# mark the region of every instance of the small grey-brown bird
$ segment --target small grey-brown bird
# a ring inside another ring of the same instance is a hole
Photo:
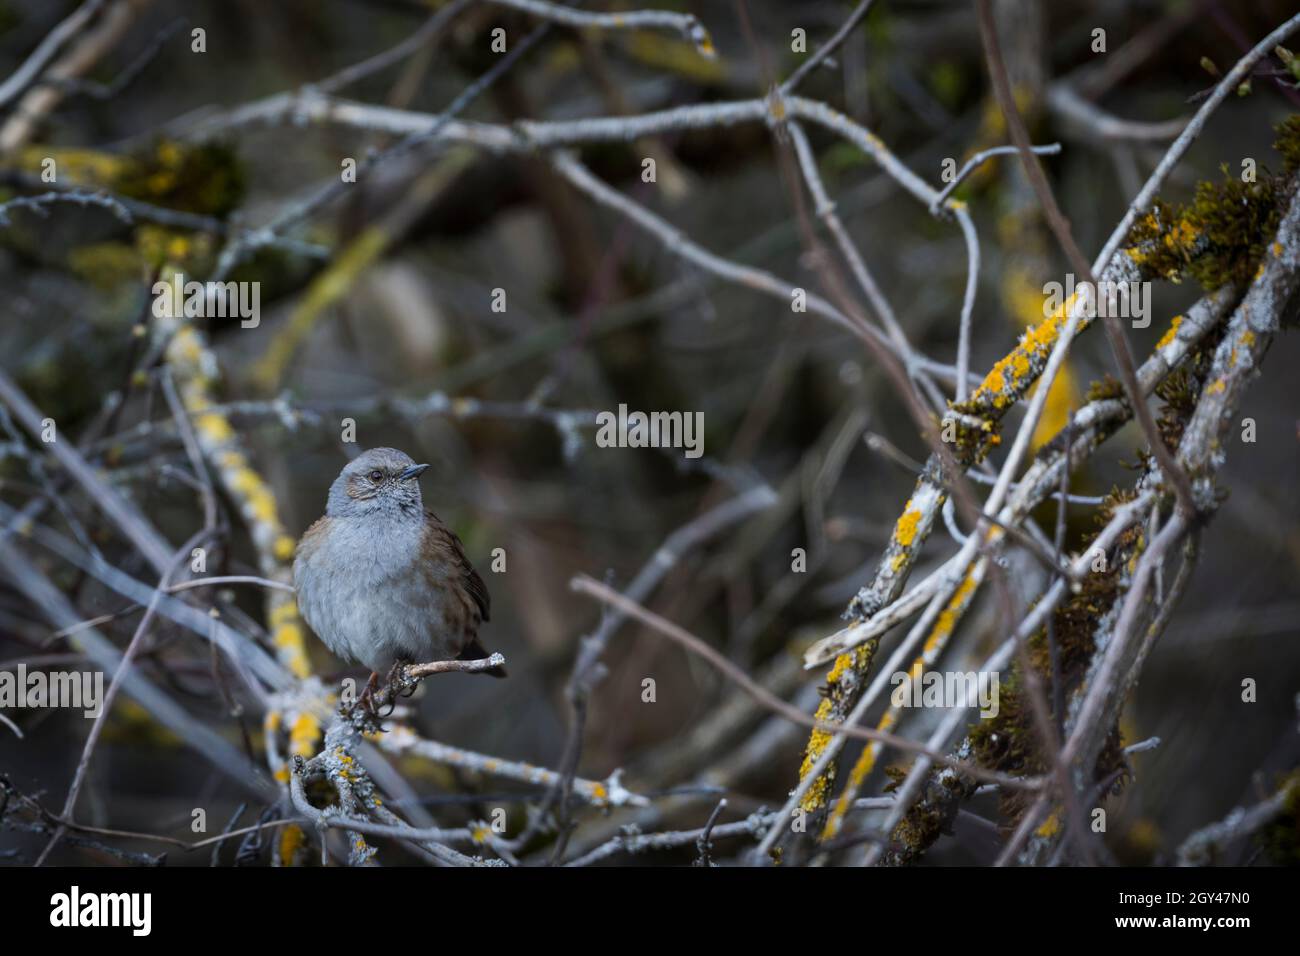
[[[480,624],[489,619],[490,599],[483,581],[467,559],[461,540],[433,513],[424,509],[417,477],[428,468],[397,449],[379,447],[367,450],[345,466],[330,487],[325,515],[308,528],[298,545],[293,567],[298,606],[306,622],[336,656],[363,664],[372,670],[368,691],[398,663],[480,659],[489,656],[476,637]],[[504,668],[497,666],[484,672],[504,678]]]

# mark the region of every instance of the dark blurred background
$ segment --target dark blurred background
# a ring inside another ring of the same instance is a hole
[[[875,360],[844,330],[750,290],[720,283],[566,185],[541,159],[482,153],[455,167],[443,150],[424,148],[378,167],[292,232],[331,251],[326,261],[268,247],[237,267],[231,278],[261,282],[262,325],[254,331],[220,319],[209,325],[223,401],[285,399],[320,411],[318,420],[288,425],[272,413],[234,418],[295,539],[323,510],[328,483],[360,448],[390,444],[434,465],[422,480],[426,503],[460,534],[494,597],[484,644],[507,655],[511,679],[437,678],[418,699],[423,735],[495,755],[556,766],[570,718],[563,694],[580,636],[595,627],[600,609],[568,586],[578,572],[624,586],[673,529],[752,482],[770,483],[780,502],[684,556],[648,603],[811,712],[825,672],[800,670],[802,648],[839,627],[843,606],[872,573],[915,474],[862,439],[877,434],[916,461],[927,448]],[[1277,340],[1241,412],[1257,421],[1258,441],[1227,443],[1223,505],[1204,532],[1196,575],[1123,715],[1125,743],[1158,735],[1161,746],[1135,757],[1136,778],[1114,802],[1109,845],[1124,863],[1164,862],[1188,832],[1266,794],[1297,760],[1296,711],[1300,683],[1297,344],[1294,332]],[[113,96],[69,95],[5,161],[5,198],[28,193],[41,155],[58,155],[70,170],[124,156],[139,174],[131,193],[156,204],[257,227],[393,138],[340,126],[263,123],[221,129],[224,111],[320,80],[410,37],[439,5],[401,0],[142,2],[122,36],[84,78],[109,85],[162,38],[156,51]],[[1221,71],[1297,8],[1291,2],[1065,2],[1004,4],[1035,142],[1064,143],[1046,167],[1083,251],[1095,255],[1170,139],[1103,140],[1051,106],[1049,91],[1066,77],[1090,77],[1099,109],[1141,124],[1189,116]],[[221,240],[191,231],[127,227],[103,209],[53,205],[44,218],[19,210],[0,234],[0,365],[73,441],[123,384],[157,246],[179,236],[193,275],[212,268]],[[795,779],[807,730],[761,713],[710,668],[631,622],[612,639],[589,717],[579,773],[598,780],[619,766],[641,793],[688,787],[654,825],[699,826],[725,790],[730,818],[783,803]],[[684,104],[760,97],[806,57],[791,50],[791,30],[805,29],[811,50],[844,22],[852,3],[719,2],[654,4],[697,14],[719,50],[711,61],[665,31],[591,32],[558,27],[464,113],[489,123],[647,112]],[[932,0],[881,1],[836,57],[801,87],[865,125],[936,189],[943,160],[1004,143],[969,3]],[[659,181],[641,182],[642,142],[584,147],[580,154],[596,173],[715,253],[818,289],[799,219],[812,204],[761,124],[664,134],[652,142]],[[842,218],[916,348],[943,363],[953,363],[967,263],[959,231],[937,220],[854,148],[810,127],[817,163]],[[79,805],[83,823],[184,835],[196,800],[224,820],[244,795],[127,700],[112,712]],[[971,368],[980,374],[1011,348],[1024,323],[1014,279],[1035,288],[1066,271],[1011,160],[996,160],[961,186],[983,240]],[[564,432],[538,417],[399,415],[366,403],[431,393],[576,410],[681,410],[705,415],[705,460],[696,464],[657,450],[597,448],[588,427],[567,451]],[[338,92],[348,99],[436,115],[489,66],[492,27],[521,38],[537,21],[520,12],[477,3],[418,53]],[[168,417],[156,391],[140,388],[122,411],[100,463],[175,544],[195,530],[195,492],[167,469],[187,466],[183,449],[128,436],[132,423]],[[1276,171],[1272,126],[1297,110],[1297,91],[1268,77],[1218,112],[1162,195],[1174,202],[1251,157]],[[22,741],[0,726],[0,769],[22,791],[60,807],[89,723],[59,712],[18,712]],[[197,641],[160,621],[150,674],[188,658],[170,690],[235,742]],[[512,786],[406,758],[398,764],[441,822],[456,823]],[[0,661],[73,659],[25,595],[0,587]],[[0,76],[9,76],[76,3],[0,1]],[[1072,480],[1086,494],[1133,483],[1139,436],[1130,424]],[[1058,415],[1112,368],[1101,332],[1089,332],[1074,348]],[[1199,292],[1194,283],[1156,284],[1150,329],[1128,333],[1139,359]],[[120,609],[123,601],[33,550],[86,618]],[[926,862],[987,863],[997,851],[986,830],[962,821]],[[43,492],[6,442],[0,498],[16,508]],[[967,661],[1002,637],[982,601],[952,658]],[[328,272],[372,228],[388,235],[384,251],[356,271]],[[1152,43],[1114,83],[1089,74],[1137,35]],[[237,513],[225,573],[255,572],[257,559]],[[4,830],[7,861],[30,861],[44,838]],[[345,668],[310,638],[312,665],[325,679],[364,675]],[[953,550],[940,528],[930,541],[922,572]],[[55,862],[99,862],[95,851],[64,844]],[[229,598],[261,620],[261,595],[243,588]],[[138,621],[129,615],[101,628],[122,645]],[[1070,542],[1093,527],[1088,509],[1071,509]],[[356,445],[339,441],[352,402],[359,408]],[[294,342],[277,368],[266,365],[275,340]],[[791,549],[808,550],[808,573],[791,574]],[[191,28],[206,28],[207,53],[190,52]],[[997,822],[996,801],[979,798],[970,809]],[[317,309],[324,275],[344,285]],[[1105,28],[1109,53],[1090,51],[1094,28]],[[1258,681],[1258,703],[1241,702],[1245,677]],[[656,679],[657,703],[641,702],[643,678]],[[507,571],[490,572],[492,549],[505,548]],[[202,155],[169,166],[167,146]],[[508,290],[507,311],[490,309],[494,288]],[[690,854],[647,854],[640,862],[677,862]],[[100,543],[138,570],[109,533]]]

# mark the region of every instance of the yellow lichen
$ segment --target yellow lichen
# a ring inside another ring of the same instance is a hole
[[[976,586],[976,580],[972,569],[965,576],[957,589],[937,620],[926,646],[927,651],[935,643],[949,635],[952,631],[959,615],[964,609]]]
[[[294,721],[290,733],[290,739],[291,749],[294,754],[306,757],[311,757],[320,732],[320,722],[314,715],[307,713],[300,713]]]
[[[279,849],[281,860],[287,862],[292,861],[300,848],[305,844],[305,836],[302,830],[296,825],[290,824],[285,826],[282,830]]]
[[[907,509],[898,522],[894,534],[894,539],[896,543],[905,548],[910,547],[915,540],[921,518],[921,511],[914,509]]]
[[[1036,829],[1036,835],[1045,839],[1049,839],[1055,836],[1060,831],[1061,825],[1059,810],[1056,810]]]
[[[975,403],[991,402],[996,409],[1005,408],[1009,402],[1009,392],[1018,392],[1024,389],[1035,369],[1035,360],[1045,359],[1058,338],[1064,319],[1076,298],[1074,294],[1063,305],[1044,321],[1028,329],[1015,349],[996,363],[972,396]]]
[[[267,524],[275,523],[278,519],[275,500],[265,485],[259,484],[250,492],[247,500],[246,511],[257,522]]]
[[[1187,219],[1182,219],[1172,226],[1163,236],[1163,240],[1167,248],[1185,253],[1189,252],[1194,246],[1199,237],[1198,231]]]
[[[281,562],[285,562],[292,558],[296,549],[296,543],[294,539],[287,535],[280,535],[276,539],[272,549],[275,558]]]
[[[827,676],[826,680],[828,684],[833,684],[838,682],[851,665],[853,660],[853,655],[850,653],[845,653],[837,656],[830,671]]]
[[[833,735],[824,729],[816,728],[811,732],[804,759],[798,776],[802,780],[811,772],[832,739]],[[802,805],[807,809],[821,805],[830,783],[823,774],[809,789],[805,795]],[[831,701],[823,699],[816,710],[816,716],[819,721],[830,721],[832,706]]]
[[[1032,437],[1031,446],[1035,450],[1048,442],[1066,426],[1071,411],[1078,403],[1078,391],[1074,376],[1068,367],[1063,365],[1053,381],[1040,417]],[[998,442],[995,435],[994,443]]]
[[[218,444],[229,440],[234,436],[234,432],[227,420],[219,414],[209,413],[200,416],[195,420],[194,424],[201,437],[212,444]]]
[[[1169,328],[1158,342],[1156,346],[1156,350],[1163,349],[1174,341],[1184,318],[1182,315],[1175,315],[1172,320]]]
[[[296,621],[297,617],[296,608],[292,603],[283,603],[275,606],[270,609],[268,616],[269,623],[273,626],[277,626],[283,623]]]

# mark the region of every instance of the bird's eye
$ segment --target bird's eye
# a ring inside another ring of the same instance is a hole
[[[374,470],[368,474],[371,481],[376,482],[382,480],[383,476],[383,472],[379,470]]]

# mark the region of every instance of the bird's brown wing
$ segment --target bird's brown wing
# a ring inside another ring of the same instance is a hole
[[[438,550],[451,555],[453,562],[459,570],[461,582],[476,604],[484,622],[490,621],[490,597],[485,584],[466,556],[463,544],[457,535],[449,528],[432,512],[426,510],[426,526],[436,545],[441,546]]]
[[[436,552],[448,557],[458,572],[461,585],[475,603],[484,623],[490,619],[490,598],[484,582],[465,555],[463,544],[457,535],[450,529],[431,511],[426,511],[426,531]],[[475,660],[488,657],[488,653],[478,640],[472,629],[457,659],[464,660]],[[499,665],[483,672],[493,677],[502,678],[507,676],[505,669]]]

